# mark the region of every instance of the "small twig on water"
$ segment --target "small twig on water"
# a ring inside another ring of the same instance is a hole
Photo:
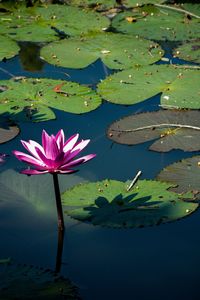
[[[138,179],[142,173],[141,169],[140,171],[138,171],[136,175],[133,180],[132,180],[130,184],[127,188],[127,192],[131,190],[131,189],[136,183]]]

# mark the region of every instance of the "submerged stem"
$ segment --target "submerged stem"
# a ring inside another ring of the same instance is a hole
[[[58,177],[57,173],[53,173],[53,178],[54,186],[56,201],[57,210],[58,220],[58,226],[59,230],[64,230],[64,221],[62,208],[61,199],[60,191],[59,186]]]

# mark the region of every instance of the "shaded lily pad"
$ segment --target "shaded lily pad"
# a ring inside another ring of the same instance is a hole
[[[150,64],[160,59],[164,53],[158,44],[143,39],[131,38],[127,35],[108,33],[103,33],[101,34],[90,35],[86,36],[73,38],[52,43],[42,48],[41,53],[41,57],[45,59],[49,63],[64,67],[75,68],[83,68],[94,62],[99,58],[111,69],[120,69],[129,68],[135,65],[143,65]]]
[[[0,47],[0,60],[7,59],[11,58],[18,54],[20,48],[19,47],[16,42],[12,40],[9,37],[3,36],[1,34],[0,39],[1,40]]]
[[[146,180],[138,181],[137,185],[127,192],[127,183],[114,180],[102,180],[104,181],[82,184],[78,185],[67,191],[62,195],[63,205],[67,206],[66,213],[73,218],[81,221],[103,226],[117,228],[126,228],[150,226],[177,220],[191,213],[197,209],[198,204],[184,201],[179,194],[168,191],[170,184],[162,182]],[[191,195],[186,195],[190,198]]]
[[[155,6],[148,6],[140,8],[139,7],[133,11],[128,11],[120,13],[112,20],[112,25],[117,31],[129,34],[136,36],[144,37],[148,39],[159,40],[168,40],[177,41],[188,40],[193,39],[199,36],[200,32],[200,20],[194,17],[188,16],[181,12],[177,12],[163,7],[159,8]]]
[[[87,7],[91,7],[97,10],[103,10],[111,8],[115,6],[116,2],[115,0],[67,0],[66,2],[71,5],[74,6]]]
[[[20,130],[18,126],[11,121],[1,116],[0,119],[0,144],[4,143],[11,140],[17,136],[19,134]]]
[[[110,22],[107,18],[89,10],[63,5],[51,4],[53,5],[49,5],[25,8],[18,9],[12,12],[0,13],[0,33],[6,34],[18,41],[44,42],[56,40],[61,37],[65,37],[77,35],[88,32],[102,31],[102,28],[108,27]]]
[[[56,118],[53,112],[49,107],[54,108],[68,112],[79,114],[88,112],[97,108],[101,103],[101,98],[91,89],[86,86],[82,86],[77,83],[66,81],[49,79],[27,78],[22,78],[17,80],[14,79],[1,81],[1,86],[3,90],[0,94],[0,112],[9,113],[11,118],[19,120],[32,121],[45,121]]]
[[[185,60],[190,61],[197,63],[200,63],[200,38],[189,43],[184,44],[175,49],[173,53],[175,57],[178,57]]]
[[[176,186],[172,188],[169,189],[171,190],[180,193],[184,193],[190,191],[197,197],[200,198],[200,183],[199,185],[200,179],[200,156],[198,155],[191,158],[184,159],[178,162],[172,164],[163,169],[157,176],[158,180],[168,182]]]
[[[70,281],[70,280],[62,277],[53,271],[41,268],[28,265],[8,263],[6,264],[0,264],[0,298],[3,300],[16,300],[14,299],[27,300],[35,299],[42,300],[50,300],[61,299],[76,300],[80,299],[78,295],[77,288]]]
[[[155,112],[150,112],[132,115],[115,122],[108,127],[107,135],[110,139],[118,143],[130,145],[133,145],[153,140],[154,141],[149,149],[154,151],[167,152],[173,149],[180,149],[184,151],[200,151],[200,111],[182,111],[160,110]]]
[[[98,84],[98,93],[107,101],[118,104],[131,105],[145,100],[159,93],[162,93],[161,98],[161,105],[166,108],[185,108],[200,109],[199,96],[200,89],[199,84],[199,73],[197,70],[193,70],[181,68],[177,68],[170,65],[152,65],[148,66],[140,67],[122,71],[111,75]]]

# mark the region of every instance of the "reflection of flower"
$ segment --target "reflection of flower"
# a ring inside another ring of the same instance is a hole
[[[0,153],[0,165],[4,163],[5,161],[5,159],[4,159],[6,156],[6,154],[4,154]]]
[[[90,140],[84,140],[77,142],[80,134],[76,134],[72,136],[65,142],[65,136],[62,128],[55,136],[53,135],[49,136],[44,129],[42,135],[42,146],[33,140],[29,140],[28,142],[20,140],[22,144],[31,154],[31,155],[18,151],[13,151],[13,153],[19,160],[28,163],[36,169],[27,169],[22,171],[21,173],[31,175],[47,173],[58,173],[63,174],[76,172],[72,168],[84,163],[90,160],[96,156],[95,154],[91,154],[75,159],[74,158],[86,147]]]

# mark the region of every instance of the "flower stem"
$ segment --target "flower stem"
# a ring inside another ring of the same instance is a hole
[[[53,178],[54,186],[56,201],[57,210],[58,220],[58,226],[59,230],[64,230],[64,221],[62,208],[61,199],[60,191],[59,186],[58,177],[57,173],[53,173]]]
[[[59,273],[61,269],[62,261],[63,244],[64,242],[64,230],[61,230],[59,227],[58,232],[58,239],[57,250],[56,263],[55,272]]]

